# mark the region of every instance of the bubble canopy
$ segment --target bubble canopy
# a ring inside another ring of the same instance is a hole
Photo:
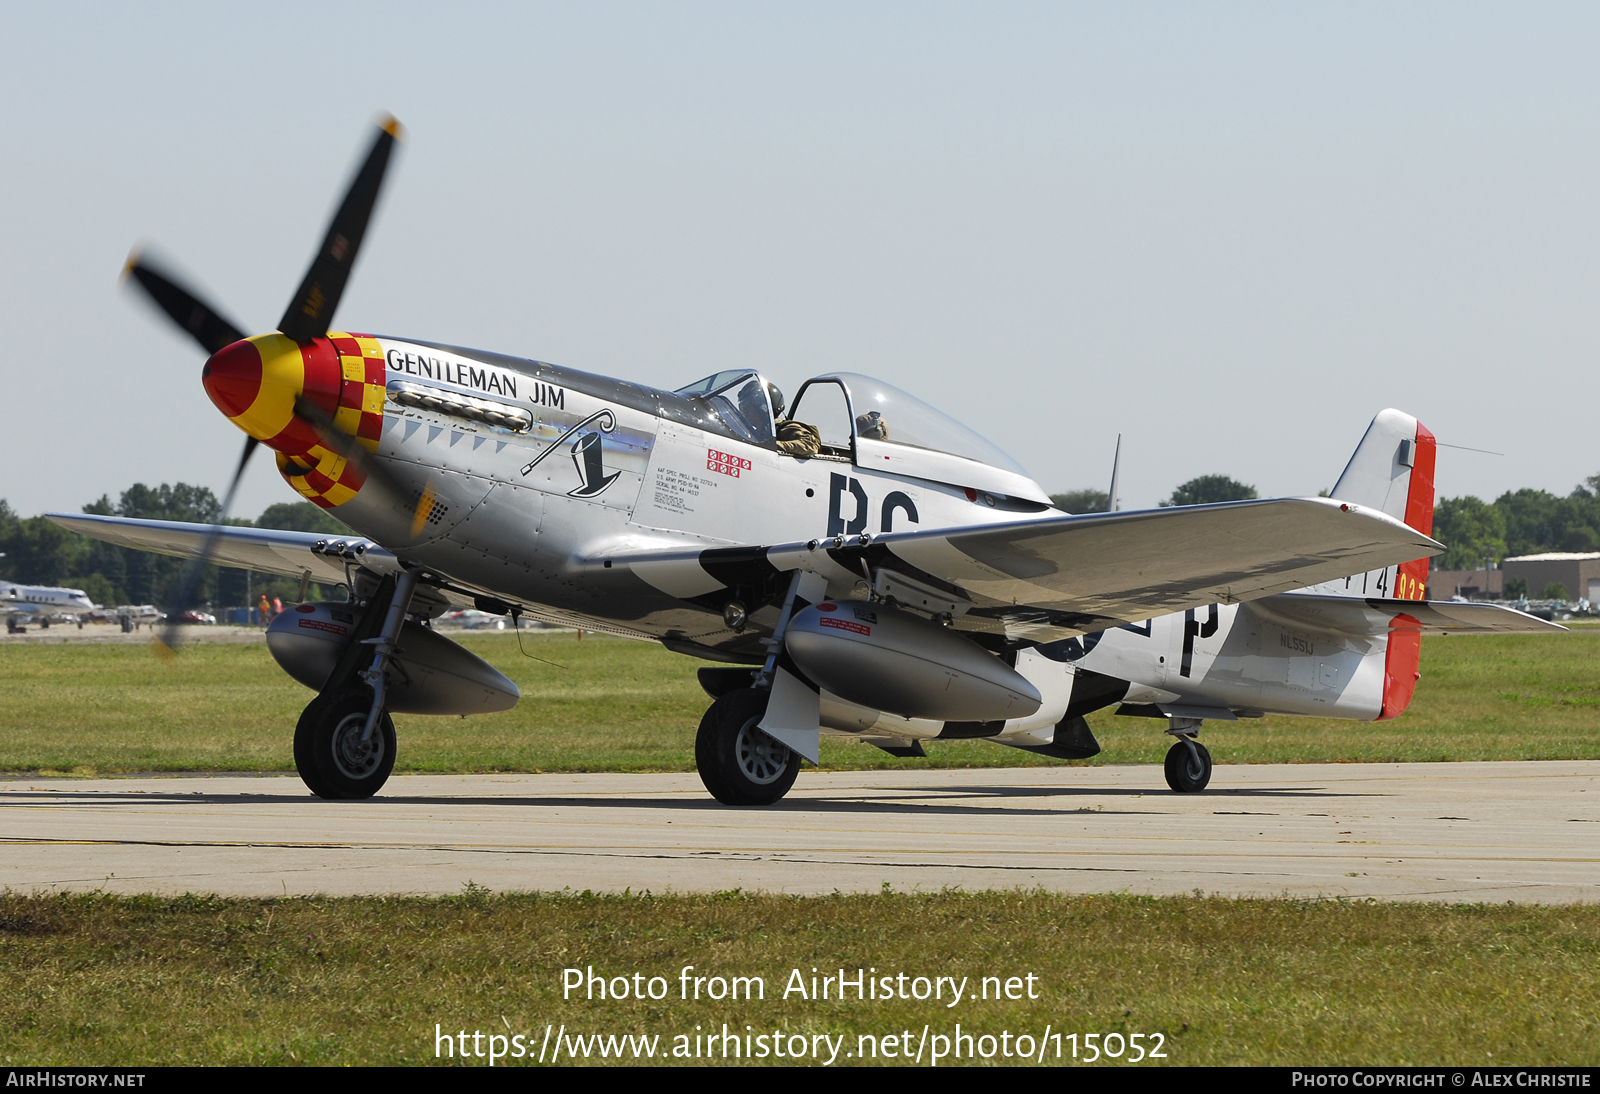
[[[979,434],[923,401],[890,384],[861,374],[838,372],[812,378],[805,386],[834,380],[843,385],[849,397],[858,435],[891,444],[903,445],[953,455],[1028,477],[1027,471],[1002,450]],[[802,417],[804,390],[795,400],[795,417]]]

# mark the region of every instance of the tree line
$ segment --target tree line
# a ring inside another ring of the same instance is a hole
[[[1157,503],[1162,507],[1193,505],[1256,499],[1258,495],[1256,488],[1220,474],[1211,474],[1197,477],[1176,487],[1168,498]],[[1107,492],[1093,489],[1082,489],[1049,495],[1055,507],[1072,514],[1108,512],[1110,499]]]
[[[1528,488],[1506,492],[1490,504],[1472,495],[1438,500],[1435,510],[1433,535],[1450,549],[1435,561],[1435,569],[1481,569],[1486,558],[1497,564],[1505,557],[1548,552],[1600,552],[1600,473],[1587,478],[1566,497]]]
[[[1435,569],[1476,569],[1487,559],[1496,564],[1508,556],[1554,551],[1600,552],[1600,476],[1592,475],[1565,497],[1529,488],[1504,493],[1491,504],[1471,495],[1438,500],[1434,516],[1434,537],[1448,546],[1448,551],[1434,560]],[[187,560],[108,544],[65,530],[41,516],[21,518],[0,498],[0,578],[24,584],[79,587],[97,604],[149,603],[169,609]],[[179,483],[151,487],[137,483],[113,502],[108,494],[82,508],[84,513],[211,524],[219,517],[220,503],[210,488]],[[284,597],[298,591],[292,579],[209,566],[200,583],[200,602],[216,606],[238,606],[260,595]],[[228,524],[348,535],[346,528],[317,506],[303,501],[271,504],[253,521],[231,517]],[[1256,488],[1222,474],[1200,476],[1177,486],[1161,506],[1203,504],[1257,498]],[[1055,506],[1069,513],[1106,512],[1110,500],[1104,490],[1084,489],[1050,495]]]
[[[1486,559],[1497,566],[1505,557],[1548,552],[1600,552],[1600,473],[1586,479],[1565,497],[1530,488],[1506,492],[1490,503],[1471,495],[1437,500],[1432,536],[1449,547],[1446,553],[1433,559],[1433,569],[1482,569]],[[1161,506],[1211,503],[1257,498],[1256,488],[1223,475],[1205,475],[1179,485]],[[1089,489],[1050,495],[1055,505],[1069,513],[1106,512],[1108,504],[1107,492]]]
[[[41,516],[21,518],[5,500],[0,500],[0,578],[23,584],[81,588],[94,603],[108,606],[149,603],[170,610],[188,560],[109,544],[66,530]],[[82,508],[84,513],[211,524],[220,516],[220,502],[209,488],[181,483],[154,487],[136,483],[113,502],[108,494]],[[245,605],[259,596],[286,597],[298,592],[298,582],[291,579],[210,565],[200,578],[198,602],[218,607]],[[310,502],[286,502],[268,506],[256,520],[229,518],[229,525],[346,534],[349,530]],[[331,595],[319,587],[318,596]]]

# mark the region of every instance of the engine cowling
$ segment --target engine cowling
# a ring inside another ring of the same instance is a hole
[[[397,642],[396,667],[389,672],[385,707],[395,713],[454,715],[485,713],[509,709],[521,698],[518,686],[488,663],[447,638],[408,619]],[[358,613],[350,604],[319,602],[302,604],[277,616],[267,628],[267,645],[276,662],[292,677],[309,688],[320,690],[342,653],[358,620]]]
[[[907,717],[962,722],[990,722],[1027,716],[1039,710],[1043,700],[1037,688],[1008,665],[958,633],[889,606],[856,601],[822,602],[795,614],[786,632],[785,646],[797,666],[816,684],[849,702]]]

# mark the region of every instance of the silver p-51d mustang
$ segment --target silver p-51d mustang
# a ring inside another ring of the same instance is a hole
[[[249,436],[233,484],[258,443],[269,446],[286,481],[352,529],[348,537],[52,513],[58,524],[115,543],[349,587],[348,602],[302,603],[272,622],[267,644],[283,669],[317,692],[295,729],[296,766],[311,791],[326,798],[366,798],[384,784],[396,757],[392,712],[463,714],[507,709],[519,699],[514,683],[425,624],[453,606],[468,605],[649,640],[716,664],[698,673],[713,701],[697,734],[697,766],[708,791],[729,805],[777,802],[827,731],[914,756],[925,739],[976,738],[1073,759],[1099,751],[1082,715],[1110,704],[1155,718],[1175,739],[1165,770],[1174,791],[1199,791],[1210,780],[1211,758],[1195,738],[1203,721],[1284,712],[1366,720],[1398,716],[1412,696],[1422,632],[1542,629],[1551,625],[1502,608],[1423,601],[1433,500],[1434,438],[1411,416],[1387,410],[1375,419],[1331,496],[1076,516],[1055,511],[1039,486],[997,447],[910,394],[861,374],[834,372],[805,381],[790,406],[756,370],[725,371],[674,390],[659,390],[540,362],[413,340],[328,329],[380,189],[398,126],[383,125],[276,332],[248,337],[190,290],[137,256],[127,272],[209,355],[201,376],[210,399]]]

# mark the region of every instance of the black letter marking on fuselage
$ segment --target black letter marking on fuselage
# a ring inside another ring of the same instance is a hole
[[[1190,677],[1195,638],[1197,635],[1202,638],[1211,638],[1216,632],[1219,625],[1217,605],[1213,604],[1208,609],[1209,613],[1206,621],[1203,625],[1197,621],[1194,609],[1188,609],[1185,613],[1184,636],[1179,676]]]
[[[854,535],[864,531],[867,524],[869,502],[865,491],[858,480],[836,473],[831,473],[828,535],[833,536],[844,534]],[[842,496],[847,487],[856,504],[855,513],[847,524],[844,520],[841,513]]]
[[[893,514],[896,509],[904,510],[910,523],[920,523],[918,512],[914,503],[908,495],[900,491],[892,491],[884,500],[881,512],[881,532],[886,533],[892,531]]]

